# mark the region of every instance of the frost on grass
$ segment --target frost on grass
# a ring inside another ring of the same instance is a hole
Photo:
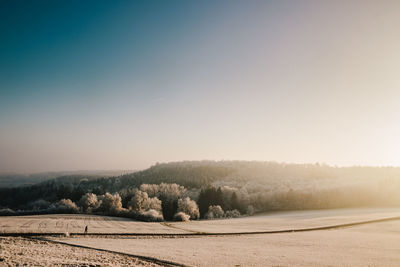
[[[116,239],[110,238],[105,239],[97,238],[71,238],[66,242],[88,246],[160,258],[192,266],[288,266],[349,266],[353,267],[376,266],[382,267],[399,266],[400,258],[400,238],[398,234],[400,227],[400,220],[368,224],[361,226],[317,231],[263,235],[241,235],[212,237],[208,236],[196,236],[184,238],[142,238],[138,239],[132,238]],[[215,231],[220,233],[229,228],[234,231],[239,223],[246,227],[252,228],[259,223],[257,217],[247,217],[239,220],[211,221],[199,221],[194,225],[207,224],[214,224]],[[327,215],[321,222],[330,217],[330,212],[316,211],[311,214],[307,212],[294,212],[292,219],[298,222],[304,221],[302,214],[306,213],[310,220],[308,224],[315,220],[315,215],[322,213]],[[336,216],[339,221],[346,222],[346,214],[342,212]],[[275,228],[280,226],[286,219],[273,222]],[[278,213],[276,217],[282,217]],[[364,217],[359,217],[358,221]]]
[[[90,249],[72,247],[67,245],[56,244],[45,241],[28,239],[16,237],[0,237],[0,266],[24,266],[68,266],[72,267],[85,266],[160,266],[156,264],[147,262],[134,257],[126,256],[108,252],[102,252]]]

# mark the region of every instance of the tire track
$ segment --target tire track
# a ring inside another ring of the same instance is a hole
[[[201,234],[203,233],[206,234],[206,232],[201,232],[193,230],[182,228],[171,224],[166,222],[161,222],[160,224],[166,227],[172,228],[174,229],[181,230],[192,233]]]
[[[93,219],[93,224],[94,222],[97,226],[97,228],[104,228],[108,229],[112,227],[112,226],[110,223],[106,223],[108,222],[103,218],[95,218],[97,219]]]
[[[42,229],[47,228],[48,224],[49,223],[45,221],[41,221],[38,225],[38,229]]]
[[[56,228],[58,229],[62,229],[64,226],[64,222],[60,220],[56,221]]]
[[[75,220],[71,220],[70,223],[71,226],[76,229],[78,228],[82,228],[82,226],[80,226],[78,222]]]
[[[28,228],[36,221],[34,220],[29,220],[27,221],[18,227],[22,228]]]

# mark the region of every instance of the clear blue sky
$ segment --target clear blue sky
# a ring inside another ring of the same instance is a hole
[[[400,46],[400,7],[397,1],[86,1],[0,1],[0,172],[27,172],[52,170],[107,169],[127,169],[144,168],[158,161],[213,159],[273,160],[291,162],[323,162],[342,165],[397,165],[400,154],[399,94]]]

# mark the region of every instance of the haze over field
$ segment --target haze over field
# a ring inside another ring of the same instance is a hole
[[[325,162],[332,165],[399,165],[400,151],[399,100],[400,34],[399,2],[395,1],[200,1],[196,3],[185,1],[160,2],[152,1],[99,1],[95,3],[76,1],[0,1],[0,172],[26,172],[112,169],[144,169],[157,162],[211,159],[269,160],[304,163]]]

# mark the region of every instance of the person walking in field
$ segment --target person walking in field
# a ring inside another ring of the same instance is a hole
[[[88,226],[86,224],[84,232],[86,235],[88,232]]]

